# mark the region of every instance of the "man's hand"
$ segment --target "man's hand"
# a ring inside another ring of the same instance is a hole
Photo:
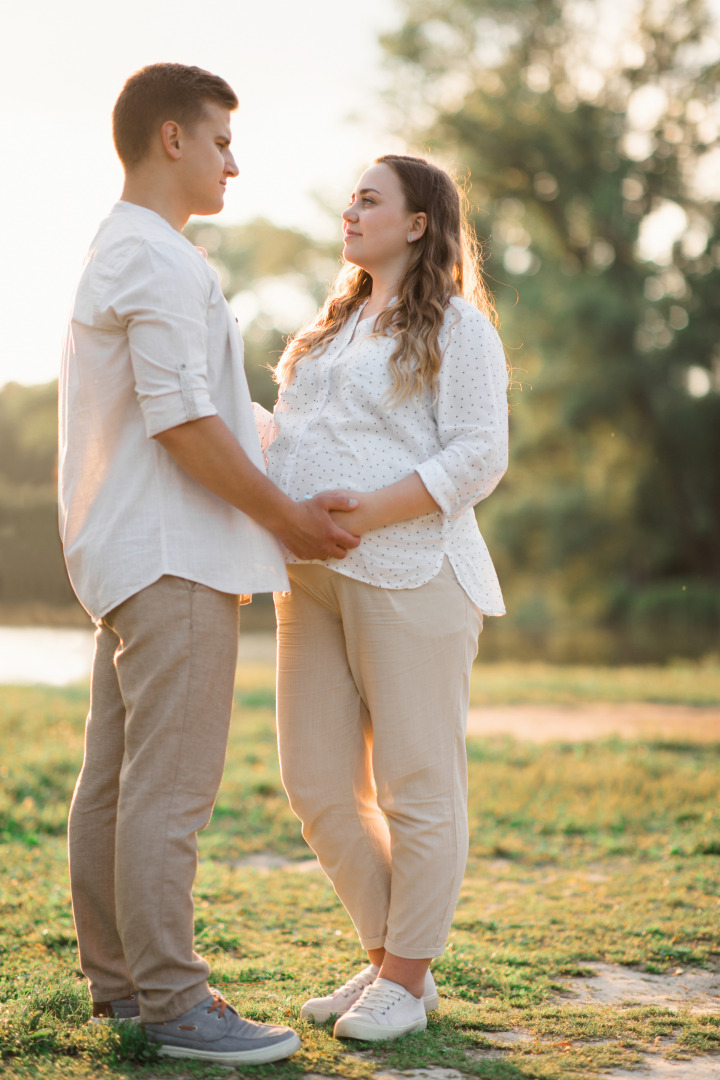
[[[354,536],[360,537],[372,529],[380,527],[385,523],[381,518],[382,514],[375,492],[353,492],[344,492],[357,501],[354,509],[345,510],[331,509],[331,517],[335,523]]]
[[[302,560],[336,558],[343,559],[348,550],[359,545],[361,539],[334,522],[330,511],[352,513],[358,501],[354,496],[344,492],[323,492],[309,499],[294,503],[294,508],[286,523],[276,531],[280,539],[293,554]]]
[[[211,416],[182,424],[159,434],[155,439],[189,475],[211,491],[251,517],[276,535],[294,554],[303,559],[343,558],[347,550],[359,545],[359,539],[331,520],[329,510],[351,510],[356,504],[354,498],[346,492],[324,492],[309,500],[296,502],[283,493],[265,474],[252,463],[234,436],[218,416]]]

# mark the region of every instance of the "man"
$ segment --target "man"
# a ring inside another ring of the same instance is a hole
[[[301,1045],[291,1029],[245,1022],[207,983],[208,965],[193,950],[193,886],[197,857],[197,834],[209,821],[224,765],[236,660],[239,595],[287,588],[282,551],[274,536],[302,558],[341,557],[359,541],[334,524],[328,511],[355,505],[344,495],[327,493],[301,503],[290,501],[265,475],[242,363],[242,343],[215,274],[180,232],[191,214],[216,214],[222,207],[227,180],[239,173],[230,150],[230,115],[238,99],[225,81],[196,67],[157,63],[130,77],[113,110],[113,134],[126,176],[122,196],[98,230],[78,285],[64,352],[60,390],[60,526],[69,575],[78,597],[98,624],[84,759],[70,812],[69,847],[72,897],[82,968],[88,978],[95,1021],[139,1017],[162,1054],[234,1063],[260,1063],[287,1057]]]

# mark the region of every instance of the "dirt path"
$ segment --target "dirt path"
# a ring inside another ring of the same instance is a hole
[[[565,991],[554,1000],[580,1007],[610,1005],[620,1010],[640,1006],[655,1006],[675,1011],[684,1009],[703,1014],[716,1015],[720,1014],[720,972],[678,968],[664,975],[654,975],[618,965],[599,963],[587,963],[582,966],[590,970],[589,976],[564,980]],[[648,1048],[638,1068],[606,1070],[601,1073],[603,1080],[720,1080],[720,1054],[713,1052],[692,1059],[686,1048],[678,1046],[674,1035],[655,1039],[654,1045]],[[582,1040],[564,1039],[560,1042],[551,1036],[536,1037],[526,1029],[482,1032],[489,1045],[467,1053],[474,1062],[500,1062],[516,1044],[550,1043],[563,1048],[582,1047]],[[379,1075],[375,1080],[468,1080],[461,1070],[437,1067],[411,1070],[390,1070]],[[601,1042],[612,1043],[614,1039],[601,1037]]]
[[[614,736],[629,740],[662,739],[676,741],[720,742],[720,708],[638,703],[598,703],[579,706],[545,705],[524,705],[471,708],[468,717],[468,735],[472,737],[507,736],[522,741],[540,742],[557,741],[591,741]]]

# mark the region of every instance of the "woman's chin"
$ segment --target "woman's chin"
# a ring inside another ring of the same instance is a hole
[[[369,272],[361,255],[357,252],[353,252],[352,246],[345,243],[343,249],[342,256],[345,262],[349,263]]]

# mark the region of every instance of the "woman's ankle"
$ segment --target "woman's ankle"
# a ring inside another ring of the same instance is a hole
[[[380,968],[379,977],[403,986],[411,994],[417,998],[423,998],[426,974],[430,963],[429,959],[410,959],[396,956],[387,952]]]

